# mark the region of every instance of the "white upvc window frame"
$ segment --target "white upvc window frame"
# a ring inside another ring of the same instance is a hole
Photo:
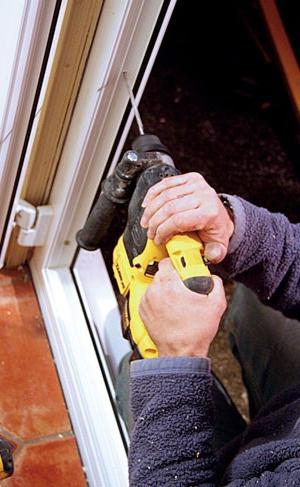
[[[30,266],[46,327],[76,436],[89,486],[119,487],[128,485],[126,444],[128,439],[120,426],[120,420],[113,410],[112,385],[106,369],[104,348],[97,340],[91,300],[83,298],[84,310],[74,278],[79,271],[73,265],[76,252],[75,234],[83,225],[88,215],[102,175],[112,150],[122,119],[124,127],[111,163],[111,169],[119,159],[125,140],[133,119],[132,109],[124,122],[123,117],[129,100],[122,73],[127,72],[129,83],[133,86],[140,71],[142,62],[158,18],[163,20],[139,83],[136,93],[137,103],[141,97],[175,4],[177,0],[105,0],[102,12],[83,80],[49,203],[54,208],[54,217],[50,228],[46,245],[35,250]],[[103,270],[101,283],[94,282],[90,291],[103,305],[98,320],[103,322],[111,311],[118,320],[117,305],[107,273]],[[104,265],[99,252],[94,258]],[[92,340],[87,321],[94,336]]]

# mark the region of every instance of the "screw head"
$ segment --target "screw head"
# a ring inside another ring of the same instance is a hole
[[[133,151],[128,151],[126,154],[126,159],[132,162],[136,162],[138,160],[138,156],[137,152]]]

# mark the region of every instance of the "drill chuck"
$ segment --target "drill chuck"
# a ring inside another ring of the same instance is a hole
[[[142,134],[137,137],[134,141],[132,146],[135,151],[139,153],[152,152],[158,152],[165,153],[169,155],[171,155],[169,151],[165,145],[160,141],[159,137],[153,134]]]

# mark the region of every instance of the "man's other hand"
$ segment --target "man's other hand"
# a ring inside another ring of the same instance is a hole
[[[159,265],[159,269],[141,301],[139,312],[149,334],[156,345],[160,356],[194,356],[203,357],[207,356],[209,347],[217,332],[221,318],[226,308],[226,300],[222,280],[216,276],[212,276],[214,283],[213,291],[208,295],[201,295],[189,290],[180,279],[178,274],[172,265],[170,259],[163,259]]]
[[[145,208],[141,223],[143,227],[148,228],[148,238],[153,239],[156,244],[164,243],[174,235],[193,231],[197,231],[205,247],[205,255],[209,261],[216,264],[222,261],[226,256],[229,240],[233,233],[234,225],[227,211],[214,190],[199,173],[192,172],[166,178],[150,188],[142,204]]]

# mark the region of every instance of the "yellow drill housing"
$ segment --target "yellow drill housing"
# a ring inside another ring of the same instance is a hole
[[[158,357],[158,350],[148,334],[144,324],[139,315],[139,307],[142,297],[152,280],[158,268],[158,264],[164,257],[170,257],[174,267],[183,281],[190,287],[187,283],[191,282],[193,288],[196,283],[205,283],[205,292],[209,292],[212,289],[207,287],[207,282],[212,283],[208,267],[204,264],[202,256],[203,246],[197,235],[193,234],[179,235],[172,238],[168,241],[166,245],[155,245],[153,241],[148,238],[143,252],[134,258],[131,265],[124,243],[123,235],[121,236],[114,250],[113,257],[113,269],[120,293],[126,298],[126,304],[123,313],[123,328],[125,332],[125,337],[129,333],[132,340],[136,345],[140,354],[144,358],[153,358]]]

